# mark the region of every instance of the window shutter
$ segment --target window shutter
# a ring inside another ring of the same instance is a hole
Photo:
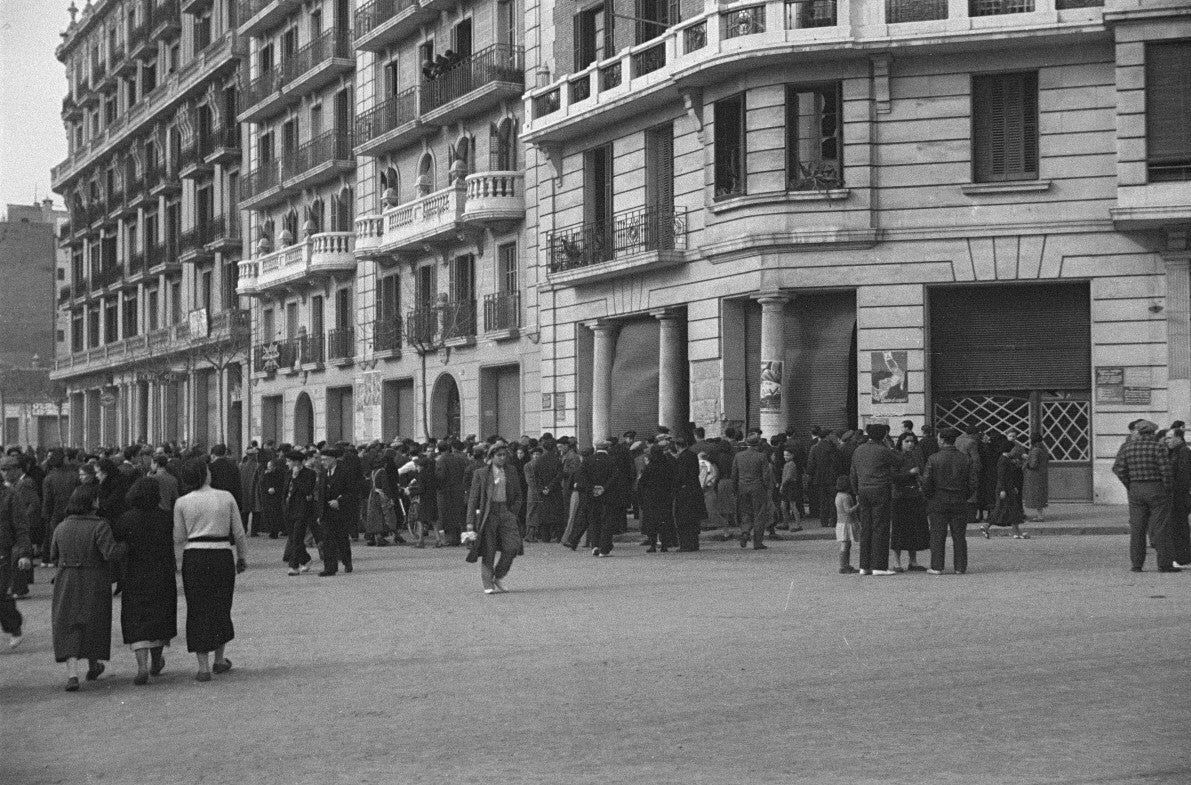
[[[587,65],[583,62],[585,53],[584,50],[583,23],[584,13],[577,13],[573,19],[573,46],[574,58],[573,71],[577,72]]]
[[[613,56],[617,50],[615,44],[615,22],[616,18],[614,6],[612,0],[605,0],[604,9],[604,59]]]
[[[1148,44],[1146,48],[1146,93],[1147,159],[1151,162],[1191,162],[1191,42],[1172,43]]]
[[[973,79],[972,88],[974,178],[979,182],[1030,179],[1038,176],[1038,134],[1037,73],[1020,73],[980,76]]]

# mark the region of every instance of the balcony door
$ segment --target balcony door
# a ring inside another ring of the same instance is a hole
[[[298,304],[295,302],[286,303],[285,311],[286,317],[286,336],[287,340],[293,340],[297,338],[299,330],[299,325]]]
[[[351,288],[341,288],[336,291],[336,329],[341,330],[350,330],[353,326],[353,300]]]
[[[322,336],[325,329],[325,305],[323,296],[317,295],[311,297],[311,334],[315,336]]]
[[[472,54],[472,20],[469,18],[461,20],[454,28],[453,33],[453,48],[455,53],[459,59],[464,59],[468,57]]]
[[[673,123],[668,123],[646,131],[645,165],[646,211],[642,219],[645,231],[637,233],[646,246],[641,250],[671,249],[673,244],[674,190],[674,168]]]
[[[417,269],[417,284],[416,291],[418,308],[431,308],[436,304],[437,296],[437,270],[436,265],[428,264]]]
[[[613,160],[611,144],[587,150],[584,154],[584,190],[585,222],[588,226],[588,236],[584,238],[588,253],[592,255],[593,261],[612,258],[611,232],[614,224],[613,213]]]

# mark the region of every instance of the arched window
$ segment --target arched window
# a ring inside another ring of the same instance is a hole
[[[388,207],[394,206],[400,203],[400,191],[399,174],[395,167],[389,166],[382,171],[380,175],[380,195],[381,209]]]
[[[305,208],[306,218],[312,225],[310,234],[320,233],[324,231],[324,226],[325,204],[321,198],[316,198]]]
[[[353,189],[348,186],[344,186],[340,191],[336,198],[335,211],[335,220],[339,231],[352,231],[354,218],[354,196]]]
[[[490,124],[490,169],[494,171],[514,171],[517,166],[515,140],[516,142],[516,120],[506,117],[497,124]]]
[[[297,212],[292,208],[284,215],[282,228],[283,234],[288,233],[288,240],[285,244],[292,244],[298,242],[300,237],[299,232]]]
[[[423,196],[435,191],[434,166],[433,155],[428,151],[424,153],[419,162],[418,173],[418,187],[419,195]]]
[[[457,169],[464,178],[469,174],[474,172],[474,137],[468,136],[461,136],[449,150],[450,154],[450,163],[448,169],[448,183],[454,183]],[[460,168],[456,166],[457,162],[462,162],[463,166]]]

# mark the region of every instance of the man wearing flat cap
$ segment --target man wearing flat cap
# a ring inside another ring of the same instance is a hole
[[[522,501],[520,484],[516,476],[508,467],[510,456],[508,447],[499,442],[488,449],[486,464],[474,473],[468,499],[466,528],[477,533],[476,550],[467,559],[474,562],[477,552],[481,563],[481,575],[484,592],[489,595],[508,591],[501,582],[507,577],[515,556],[524,553],[517,516]],[[501,555],[498,562],[495,555],[499,551]]]
[[[1145,560],[1147,531],[1151,536],[1157,555],[1159,572],[1179,572],[1179,568],[1174,567],[1168,530],[1172,469],[1168,450],[1156,436],[1157,425],[1150,420],[1140,420],[1130,424],[1133,434],[1121,447],[1114,462],[1113,471],[1126,488],[1129,506],[1131,571],[1142,572]]]
[[[740,547],[746,547],[750,538],[750,527],[754,550],[762,550],[768,548],[762,542],[769,517],[768,512],[769,498],[773,480],[769,462],[762,450],[759,433],[750,432],[745,442],[747,448],[735,454],[730,477],[737,501],[741,524]]]
[[[347,472],[340,466],[341,450],[334,447],[326,447],[319,451],[325,471],[322,481],[322,500],[323,554],[324,570],[318,574],[323,577],[332,576],[337,573],[339,564],[343,564],[345,573],[352,573],[352,558],[349,538],[352,522],[347,516],[355,510],[349,504],[353,489]]]

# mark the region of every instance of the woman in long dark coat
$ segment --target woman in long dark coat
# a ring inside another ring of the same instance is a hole
[[[1029,535],[1022,533],[1019,527],[1024,518],[1024,510],[1022,504],[1023,469],[1024,459],[1027,449],[1022,445],[1003,440],[1001,453],[996,465],[997,482],[996,487],[996,505],[982,529],[986,540],[990,537],[989,526],[1011,527],[1013,539],[1028,539]]]
[[[121,610],[121,625],[124,643],[131,647],[137,660],[138,672],[133,682],[138,685],[147,684],[150,675],[158,676],[164,667],[163,650],[177,634],[177,614],[176,563],[173,545],[173,518],[170,512],[160,509],[160,494],[157,481],[150,476],[135,480],[126,497],[127,508],[114,528],[115,539],[128,545]]]
[[[67,516],[55,529],[51,544],[51,561],[57,563],[52,609],[52,624],[55,661],[66,663],[68,676],[66,691],[79,690],[78,661],[85,658],[89,663],[86,680],[97,680],[105,669],[104,662],[111,658],[111,630],[112,622],[111,563],[123,557],[128,548],[115,540],[108,522],[98,515],[98,486],[92,483],[75,488],[67,505]]]
[[[1006,438],[998,432],[990,431],[981,435],[977,447],[980,464],[979,484],[976,495],[977,521],[986,520],[997,503],[997,466],[999,456],[1005,448]]]
[[[641,511],[642,531],[649,544],[648,553],[657,552],[659,545],[662,552],[667,552],[669,548],[677,546],[678,540],[673,518],[675,465],[673,460],[660,445],[655,444],[649,449],[648,460],[637,483],[637,488]]]
[[[699,537],[702,521],[708,517],[703,487],[700,478],[700,465],[698,456],[685,439],[680,437],[675,442],[679,450],[676,462],[674,483],[674,518],[680,552],[692,552],[699,550]]]
[[[893,571],[902,572],[901,551],[907,552],[908,558],[905,570],[924,572],[926,568],[917,563],[917,552],[929,550],[930,538],[926,501],[921,491],[919,483],[925,463],[915,434],[906,432],[898,438],[898,456],[900,460],[900,470],[894,475],[891,511],[890,547],[893,556]]]
[[[438,483],[435,471],[435,464],[432,458],[426,455],[421,455],[416,459],[418,468],[415,485],[418,502],[418,528],[417,547],[424,548],[424,538],[427,530],[434,532],[436,540],[435,547],[440,547],[444,545],[443,535],[438,525],[439,514],[437,502]]]
[[[376,461],[370,472],[369,490],[366,514],[365,539],[367,545],[388,546],[387,537],[389,533],[395,531],[394,492],[390,484],[389,475],[386,466],[392,462],[392,450],[386,450],[382,457]]]
[[[261,510],[259,523],[256,528],[257,531],[266,531],[271,539],[277,538],[279,534],[286,531],[284,509],[289,472],[283,457],[266,450],[268,465],[259,481],[259,490]]]

